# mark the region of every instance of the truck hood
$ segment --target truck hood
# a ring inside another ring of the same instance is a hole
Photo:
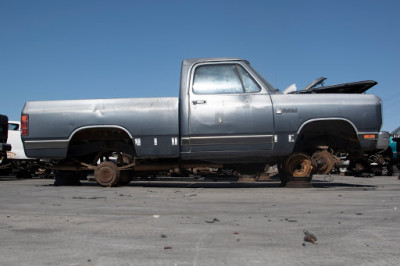
[[[305,88],[303,90],[290,92],[292,94],[301,94],[320,93],[318,94],[327,93],[356,94],[360,94],[365,92],[378,83],[372,80],[359,81],[355,82],[345,83],[333,85],[317,87],[319,85],[323,83],[326,78],[321,77],[311,83]]]

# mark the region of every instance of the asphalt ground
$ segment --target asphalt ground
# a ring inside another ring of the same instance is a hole
[[[279,182],[240,183],[220,182],[136,182],[123,187],[104,188],[84,180],[79,187],[54,187],[52,179],[33,179],[19,180],[12,177],[0,177],[0,265],[250,265],[400,265],[400,181],[397,176],[386,177],[360,178],[346,176],[314,177],[313,188],[279,188]],[[317,236],[316,244],[304,241],[304,229]]]

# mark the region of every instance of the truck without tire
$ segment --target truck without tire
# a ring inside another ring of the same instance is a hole
[[[281,93],[273,87],[259,74],[252,67],[248,61],[237,58],[206,58],[184,60],[182,64],[179,98],[143,98],[43,101],[33,101],[25,103],[21,118],[22,136],[25,152],[28,157],[48,160],[57,171],[56,180],[72,180],[80,176],[80,171],[94,171],[95,180],[102,186],[114,186],[128,183],[133,176],[141,176],[161,171],[172,171],[176,173],[186,173],[190,170],[208,168],[220,172],[228,169],[240,174],[254,174],[264,171],[266,165],[277,164],[282,184],[290,182],[311,181],[312,174],[329,174],[337,159],[335,154],[347,153],[351,159],[360,156],[366,151],[382,150],[388,146],[389,133],[380,131],[382,123],[382,103],[379,97],[362,93],[377,82],[366,81],[318,87],[325,78],[318,79],[303,90]]]

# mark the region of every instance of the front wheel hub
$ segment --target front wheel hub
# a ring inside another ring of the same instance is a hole
[[[335,165],[335,159],[333,155],[324,149],[323,151],[318,151],[313,154],[311,160],[312,164],[315,168],[314,172],[317,174],[327,175],[331,172]]]
[[[296,178],[297,177],[310,177],[312,168],[311,158],[306,154],[304,153],[295,153],[291,155],[285,160],[285,168],[288,175]]]

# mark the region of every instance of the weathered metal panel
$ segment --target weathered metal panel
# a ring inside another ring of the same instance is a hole
[[[376,95],[352,94],[311,94],[289,95],[275,94],[271,96],[274,105],[275,121],[275,130],[278,132],[291,132],[296,133],[301,130],[302,126],[309,121],[314,119],[340,119],[348,121],[354,125],[356,131],[361,132],[378,132],[382,124],[381,101]]]
[[[58,149],[57,156],[62,156],[66,151],[68,145],[68,141],[72,136],[73,132],[77,132],[81,129],[89,127],[116,127],[124,129],[133,138],[144,138],[164,137],[168,139],[170,144],[172,137],[179,137],[178,112],[178,98],[128,98],[126,99],[69,100],[67,101],[47,101],[27,102],[23,110],[23,114],[29,114],[29,136],[23,138],[27,153],[34,153],[34,148],[39,149],[41,144],[43,148],[54,149]],[[144,156],[149,156],[153,154],[159,156],[179,156],[179,149],[169,149],[162,140],[158,146],[153,144],[149,147],[142,145],[138,148],[138,152]]]
[[[228,159],[251,157],[256,153],[266,156],[273,148],[273,116],[271,99],[268,91],[252,72],[247,61],[235,58],[225,58],[221,60],[217,59],[197,60],[184,60],[183,69],[189,66],[186,70],[186,74],[182,73],[183,80],[181,86],[181,96],[187,105],[180,104],[185,111],[181,111],[181,118],[186,117],[185,125],[181,127],[181,133],[184,138],[182,144],[182,154],[184,158],[220,161],[221,155]],[[259,87],[259,91],[249,92],[240,91],[233,93],[195,93],[193,89],[194,76],[197,68],[205,67],[212,67],[239,66],[247,72]]]

